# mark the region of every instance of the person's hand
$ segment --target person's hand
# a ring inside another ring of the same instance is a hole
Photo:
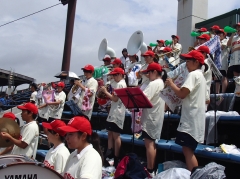
[[[7,139],[11,138],[11,135],[9,133],[5,132],[1,132],[0,135],[1,137]]]
[[[101,92],[106,93],[107,91],[106,87],[104,86],[103,85],[100,89]]]
[[[75,79],[74,84],[81,87],[82,89],[83,86],[80,80],[76,80]]]
[[[167,78],[165,82],[166,85],[171,87],[173,84],[174,84],[172,79],[171,78]]]

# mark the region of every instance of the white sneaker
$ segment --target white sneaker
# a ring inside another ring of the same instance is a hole
[[[151,176],[144,179],[152,179],[156,176],[155,172],[153,172],[148,174]]]

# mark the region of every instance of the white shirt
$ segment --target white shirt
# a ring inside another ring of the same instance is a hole
[[[174,44],[176,45],[172,44],[171,47],[173,47],[173,51],[179,50],[177,51],[179,52],[173,52],[174,57],[176,60],[175,64],[177,65],[178,63],[179,65],[180,59],[179,57],[182,52],[182,45],[179,43]]]
[[[128,68],[131,63],[128,56],[127,58],[126,56],[126,59],[123,55],[121,58],[120,56],[120,59],[123,65],[124,65],[125,71],[129,69]]]
[[[137,62],[133,63],[131,66],[131,70],[128,75],[128,85],[131,86],[138,86],[138,83],[137,74],[140,70],[142,66],[142,65]]]
[[[64,143],[60,143],[56,148],[52,148],[48,151],[44,161],[44,165],[56,171],[61,174],[63,173],[67,160],[70,154],[68,149],[66,147]]]
[[[160,139],[161,132],[164,118],[164,111],[165,103],[161,97],[159,97],[159,95],[160,91],[164,88],[164,84],[162,80],[163,79],[157,79],[153,81],[150,81],[148,85],[143,92],[149,100],[153,106],[152,108],[143,108],[141,119],[142,126],[142,130],[146,132],[151,138],[156,139]]]
[[[54,95],[55,97],[55,101],[60,101],[60,104],[58,105],[49,105],[49,117],[51,117],[57,119],[61,119],[62,113],[63,111],[66,98],[66,95],[64,91],[62,91],[59,93],[55,91]],[[52,108],[53,106],[57,106],[59,107],[55,110],[52,110],[51,106]]]
[[[97,80],[95,80],[92,76],[90,79],[86,79],[84,83],[82,84],[92,92],[92,96],[91,96],[89,101],[91,106],[91,109],[90,110],[82,111],[83,113],[84,114],[88,116],[89,120],[91,119],[93,107],[94,105],[96,93],[98,88],[98,84]],[[84,89],[83,91],[82,89],[80,96],[78,104],[79,108],[82,109],[82,104],[85,93]]]
[[[93,148],[91,144],[86,147],[78,154],[76,149],[74,152],[72,152],[68,159],[63,173],[64,173],[64,179],[102,179],[102,160],[98,152]]]
[[[238,50],[232,53],[230,58],[230,62],[229,66],[238,65],[240,65],[240,50]],[[232,42],[231,46],[232,50],[236,48],[240,47],[240,37],[239,35],[235,35],[232,40]]]
[[[119,128],[123,129],[124,122],[125,118],[125,111],[126,109],[120,98],[119,98],[117,102],[111,101],[111,106],[107,120],[108,122],[112,122],[116,124]],[[123,79],[118,82],[112,83],[111,84],[113,90],[116,89],[125,88],[127,87],[124,79]]]
[[[33,91],[35,92],[32,92],[30,99],[30,101],[35,101],[33,102],[37,103],[37,91]]]
[[[67,99],[69,100],[73,100],[75,104],[78,103],[80,96],[81,91],[82,91],[80,87],[76,87],[74,84],[68,94]],[[75,97],[75,99],[72,98]],[[74,87],[74,91],[73,89]]]
[[[187,78],[181,88],[185,88],[189,89],[190,93],[183,99],[182,106],[182,111],[180,120],[179,125],[177,129],[178,131],[187,133],[193,137],[197,142],[202,143],[204,142],[205,126],[205,113],[206,91],[206,82],[205,78],[204,78],[201,70],[196,70],[191,72],[190,72],[187,77]]]
[[[146,88],[149,83],[149,78],[144,74],[141,75],[142,80],[141,85],[141,89],[142,91]],[[149,64],[145,63],[147,64],[143,65],[140,71],[146,70]]]
[[[23,141],[29,145],[24,149],[19,147],[15,145],[14,146],[12,150],[11,154],[20,155],[24,155],[28,157],[32,157],[32,155],[34,159],[35,158],[38,144],[39,130],[38,126],[36,122],[37,121],[33,121],[26,124],[21,127],[20,135],[21,141]]]
[[[228,67],[228,63],[229,49],[227,46],[228,39],[224,38],[221,42],[221,46],[223,46],[221,53],[221,58],[222,68],[219,70],[223,70],[227,71]]]

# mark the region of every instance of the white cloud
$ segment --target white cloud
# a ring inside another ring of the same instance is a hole
[[[154,42],[158,39],[170,39],[171,35],[176,33],[177,19],[177,12],[178,0],[163,1],[157,0],[98,0],[90,0],[88,1],[77,1],[75,25],[73,38],[71,62],[70,70],[82,75],[81,67],[89,63],[98,66],[102,64],[97,57],[98,48],[100,43],[103,38],[107,38],[110,47],[114,49],[118,57],[120,57],[122,48],[126,47],[129,38],[134,31],[141,30],[144,32],[144,41],[147,43]],[[12,68],[17,72],[37,79],[38,82],[44,81],[49,82],[57,79],[53,76],[61,70],[64,42],[67,6],[59,5],[50,9],[5,26],[0,27],[0,54],[1,68],[8,70]],[[0,11],[0,25],[58,3],[58,0],[49,0],[45,1],[35,0],[25,0],[23,1],[15,0],[1,2]],[[221,2],[221,8],[218,0],[209,0],[209,17],[216,16],[234,9],[238,1],[236,0],[230,0],[225,2]]]

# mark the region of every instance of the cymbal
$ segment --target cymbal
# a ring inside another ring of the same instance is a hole
[[[6,118],[0,118],[0,132],[6,132],[10,134],[13,138],[18,139],[19,139],[20,135],[20,128],[16,122],[10,119]],[[8,147],[13,145],[13,144],[10,140],[6,139],[5,139],[0,136],[0,147]]]

